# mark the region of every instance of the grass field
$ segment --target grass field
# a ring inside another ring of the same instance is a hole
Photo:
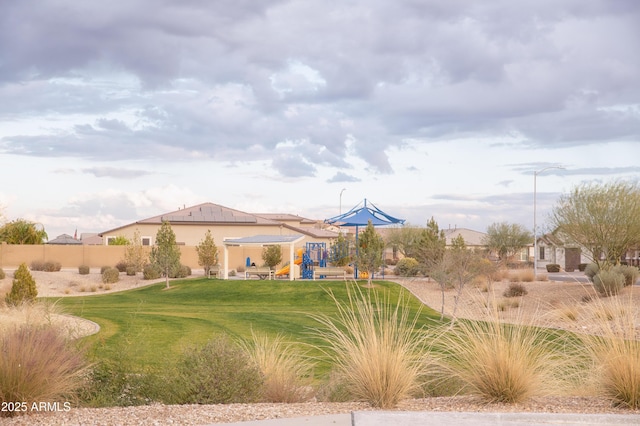
[[[215,335],[223,332],[233,337],[247,338],[251,336],[251,330],[272,335],[282,333],[290,341],[315,344],[319,342],[310,334],[310,329],[319,325],[308,315],[313,314],[331,314],[337,313],[335,303],[327,292],[331,290],[338,300],[347,300],[345,281],[323,281],[319,283],[306,281],[237,281],[213,280],[201,278],[172,281],[170,289],[165,289],[163,283],[128,291],[99,296],[60,298],[57,303],[68,313],[95,321],[101,328],[101,332],[86,339],[93,347],[98,358],[120,355],[125,351],[130,362],[140,367],[158,367],[181,352],[184,348],[207,341]],[[377,291],[388,292],[392,301],[396,300],[401,292],[406,294],[412,315],[418,312],[422,304],[398,284],[387,282],[376,282]],[[423,307],[417,326],[421,326],[439,317],[435,312]]]

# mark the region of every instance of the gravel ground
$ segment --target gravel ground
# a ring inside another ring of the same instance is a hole
[[[346,413],[373,409],[364,403],[300,403],[296,404],[239,404],[217,405],[184,405],[178,406],[154,405],[135,407],[95,408],[72,408],[66,412],[56,412],[40,413],[0,420],[0,424],[15,426],[50,425],[119,425],[123,426],[146,425],[202,425],[218,423],[229,423],[245,421]],[[613,407],[607,399],[594,397],[534,398],[524,404],[487,404],[471,397],[438,397],[402,401],[395,410],[403,411],[507,412],[583,413],[588,414],[640,414],[640,410],[630,410]]]

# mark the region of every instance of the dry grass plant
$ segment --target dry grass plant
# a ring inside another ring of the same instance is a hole
[[[0,402],[16,402],[25,403],[28,408],[34,403],[47,402],[72,402],[75,398],[77,390],[82,386],[85,372],[87,367],[83,351],[66,336],[66,332],[53,325],[46,307],[43,314],[40,308],[28,307],[20,323],[2,326],[0,334]],[[11,416],[21,413],[2,410],[1,416]],[[23,309],[18,307],[13,310]]]
[[[294,344],[286,342],[283,335],[271,337],[265,334],[258,334],[252,331],[252,339],[239,341],[240,345],[251,359],[256,363],[264,375],[264,398],[267,402],[288,403],[306,402],[312,397],[312,390],[310,383],[313,366],[307,357],[300,353]]]
[[[603,394],[612,399],[614,404],[634,409],[640,408],[640,326],[637,311],[633,297],[629,294],[593,301],[596,305],[593,325],[594,333],[580,336],[593,365],[591,372],[595,372],[594,383],[597,392]]]
[[[415,330],[418,314],[413,319],[409,318],[409,309],[402,295],[394,305],[386,293],[382,295],[375,289],[369,289],[366,293],[355,283],[347,283],[348,300],[344,303],[337,300],[333,294],[329,292],[338,309],[337,319],[323,315],[311,315],[323,327],[315,332],[326,342],[326,347],[319,348],[334,361],[334,371],[339,377],[347,392],[357,399],[365,401],[374,407],[386,409],[395,407],[400,400],[410,397],[419,390],[424,358],[426,340],[424,334]]]
[[[564,394],[568,390],[562,376],[573,375],[573,368],[567,357],[559,350],[563,346],[550,337],[550,331],[527,323],[523,319],[514,324],[502,323],[499,312],[501,303],[487,301],[486,317],[484,321],[460,320],[454,328],[441,331],[434,337],[434,346],[440,354],[438,361],[439,365],[464,384],[464,391],[478,396],[488,402],[511,403],[521,403],[534,396],[545,396],[553,394]]]

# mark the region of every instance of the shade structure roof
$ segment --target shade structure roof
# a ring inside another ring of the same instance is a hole
[[[370,221],[373,226],[378,226],[398,224],[404,224],[405,220],[396,218],[382,211],[364,198],[364,202],[359,204],[347,212],[343,214],[327,219],[325,219],[325,223],[338,225],[339,226],[366,226]]]
[[[228,238],[224,240],[224,244],[228,246],[257,245],[266,245],[289,244],[296,243],[302,240],[305,237],[302,235],[258,235],[254,236],[237,238]]]

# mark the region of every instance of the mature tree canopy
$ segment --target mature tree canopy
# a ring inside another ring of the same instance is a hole
[[[488,249],[496,253],[501,261],[508,261],[517,253],[522,249],[533,242],[533,237],[530,231],[521,225],[517,224],[510,224],[506,222],[494,223],[489,226],[487,230],[487,234],[482,241]]]
[[[179,247],[177,246],[175,234],[168,221],[163,221],[161,226],[156,235],[155,244],[151,251],[150,258],[150,262],[157,265],[159,267],[166,279],[166,287],[169,288],[169,277],[173,271],[180,267],[180,259],[181,253]]]
[[[47,234],[42,226],[33,222],[21,219],[17,219],[3,225],[0,229],[0,242],[5,242],[8,244],[43,244],[48,237]]]
[[[557,230],[570,239],[584,248],[588,257],[602,269],[617,264],[630,248],[640,247],[640,187],[636,184],[625,182],[616,182],[605,184],[583,184],[576,187],[568,194],[561,197],[551,214],[551,219]]]
[[[359,234],[357,259],[356,261],[358,268],[367,272],[368,274],[368,285],[370,286],[372,281],[372,277],[375,271],[384,264],[383,256],[385,245],[383,238],[377,233],[371,221],[369,221],[367,226],[363,232]]]
[[[387,230],[386,237],[386,244],[395,249],[405,257],[417,258],[416,257],[423,230],[423,228],[407,225],[402,225],[404,226],[394,227]]]
[[[207,230],[204,240],[201,241],[199,245],[196,246],[196,250],[198,255],[198,264],[204,268],[205,277],[209,275],[209,271],[213,265],[214,266],[218,264],[218,254],[217,247],[213,238],[210,230]]]

